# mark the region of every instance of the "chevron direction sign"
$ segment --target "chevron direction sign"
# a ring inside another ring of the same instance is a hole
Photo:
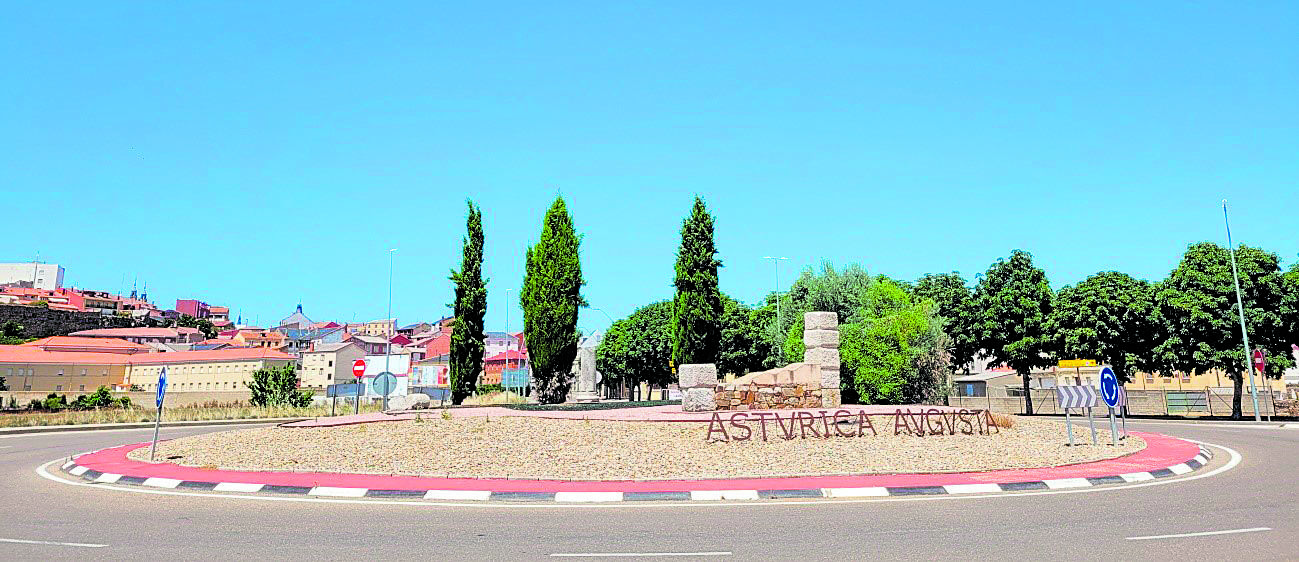
[[[1098,395],[1095,388],[1091,386],[1070,386],[1056,386],[1056,393],[1057,401],[1060,408],[1090,408],[1095,406]]]

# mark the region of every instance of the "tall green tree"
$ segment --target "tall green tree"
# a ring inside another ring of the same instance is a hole
[[[186,327],[197,328],[203,334],[205,338],[210,339],[217,337],[218,332],[212,322],[206,318],[197,318],[187,315],[180,315],[174,324],[178,327]]]
[[[1096,274],[1073,286],[1066,286],[1057,293],[1049,329],[1054,341],[1054,348],[1062,358],[1095,359],[1112,367],[1121,385],[1133,380],[1136,370],[1155,369],[1153,352],[1161,326],[1154,305],[1154,288],[1150,283],[1119,272],[1108,271]]]
[[[768,340],[765,336],[765,324],[771,311],[760,309],[753,309],[723,293],[722,296],[723,312],[720,319],[720,341],[716,364],[719,374],[733,374],[739,376],[749,372],[763,370],[763,363],[769,352]]]
[[[463,239],[462,262],[459,270],[451,272],[450,279],[455,285],[455,300],[453,306],[455,320],[453,324],[450,345],[449,371],[453,404],[460,404],[475,391],[478,376],[482,372],[485,348],[485,320],[487,304],[487,281],[482,274],[484,240],[480,208],[469,200],[466,228],[466,235]]]
[[[1283,277],[1283,297],[1282,314],[1286,335],[1286,339],[1294,345],[1299,344],[1299,263],[1295,263]]]
[[[968,373],[978,351],[977,346],[978,339],[971,291],[963,277],[957,272],[938,274],[927,274],[917,281],[912,292],[914,296],[930,299],[936,303],[938,314],[944,319],[943,330],[948,336],[950,361],[953,372],[963,371]]]
[[[1155,304],[1165,323],[1166,338],[1156,348],[1156,359],[1165,369],[1184,372],[1219,370],[1230,377],[1234,385],[1232,417],[1239,420],[1242,413],[1242,392],[1247,360],[1240,332],[1238,303],[1233,279],[1230,251],[1209,241],[1190,245],[1178,266],[1156,290]],[[1284,369],[1292,365],[1290,343],[1282,312],[1285,291],[1278,258],[1275,254],[1241,244],[1235,253],[1244,307],[1245,322],[1251,345],[1256,349],[1263,349],[1268,356],[1267,377],[1279,378]]]
[[[257,370],[253,372],[251,380],[244,383],[250,391],[250,403],[256,406],[278,406],[301,407],[310,406],[313,394],[311,390],[298,388],[300,381],[293,365],[286,365],[282,367],[270,367]]]
[[[714,221],[701,198],[696,197],[691,213],[683,222],[680,247],[677,254],[674,283],[676,290],[673,313],[673,358],[676,365],[717,362],[720,343],[720,325],[723,309],[717,271],[722,264],[716,257],[717,252],[714,240]]]
[[[580,262],[580,238],[574,229],[573,222],[562,197],[557,197],[545,216],[539,242],[526,250],[525,280],[519,297],[524,313],[524,330],[533,371],[534,386],[540,403],[558,403],[564,400],[571,384],[571,370],[576,357],[578,342],[577,320],[579,308],[587,304],[581,296],[581,288],[585,283],[582,277]]]
[[[801,343],[803,313],[813,311],[836,312],[840,324],[847,323],[864,308],[867,290],[877,281],[858,264],[849,264],[839,272],[830,261],[823,261],[819,272],[809,267],[803,271],[784,294],[779,296],[779,315],[773,313],[770,317],[772,321],[768,332],[773,341],[772,354],[764,364],[767,369],[785,365],[790,361],[783,351],[783,346],[788,335],[796,324]]]
[[[671,333],[673,301],[664,300],[641,307],[626,318],[613,322],[596,350],[596,365],[607,385],[624,381],[631,388],[641,383],[663,386],[674,382],[670,364],[672,347]]]
[[[1044,271],[1034,265],[1030,253],[1015,249],[1008,259],[1002,258],[992,265],[977,285],[973,296],[979,340],[978,347],[988,353],[991,359],[989,366],[1004,363],[1021,375],[1025,397],[1025,413],[1032,415],[1033,408],[1029,393],[1031,370],[1052,365],[1049,355],[1052,344],[1047,324],[1053,309],[1053,294]]]

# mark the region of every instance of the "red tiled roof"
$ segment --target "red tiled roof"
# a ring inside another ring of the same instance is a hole
[[[112,328],[85,330],[71,333],[72,336],[95,338],[122,338],[131,337],[154,338],[174,338],[182,334],[198,333],[198,329],[185,327],[173,328],[160,328],[138,327],[136,328]]]
[[[262,348],[232,348],[216,350],[192,351],[182,351],[162,353],[144,353],[132,355],[96,352],[44,351],[38,348],[21,346],[0,346],[0,363],[63,364],[98,364],[141,365],[269,359],[274,360],[296,360],[295,356],[278,351]]]
[[[75,351],[121,353],[140,353],[152,351],[150,347],[120,339],[108,338],[62,336],[54,336],[23,343],[22,347],[38,348],[47,351]]]

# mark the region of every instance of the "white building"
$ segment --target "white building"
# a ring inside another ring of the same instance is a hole
[[[49,290],[63,288],[64,268],[56,264],[31,262],[33,263],[0,263],[0,285],[22,284],[33,288]]]

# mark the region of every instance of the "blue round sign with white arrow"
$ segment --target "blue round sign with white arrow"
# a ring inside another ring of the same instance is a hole
[[[1110,367],[1103,367],[1100,373],[1100,388],[1102,397],[1105,403],[1111,407],[1116,407],[1119,401],[1119,385],[1116,376]]]

